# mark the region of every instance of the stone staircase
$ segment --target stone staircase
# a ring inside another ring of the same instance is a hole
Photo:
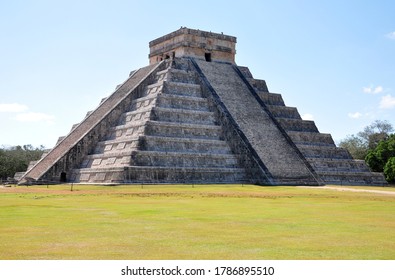
[[[239,136],[248,147],[250,147],[252,157],[258,162],[261,172],[267,176],[267,182],[260,182],[275,185],[279,185],[283,184],[290,185],[318,185],[323,183],[308,163],[283,130],[281,126],[276,124],[274,117],[266,110],[262,106],[259,101],[259,97],[254,95],[249,88],[248,82],[244,81],[242,73],[239,73],[235,65],[226,63],[212,63],[196,59],[192,59],[197,71],[201,74],[201,78],[206,84],[211,95],[215,96],[217,106],[222,108],[223,112],[232,123],[233,128],[238,131]],[[285,108],[284,105],[281,109],[276,111],[278,116],[287,115],[298,115],[293,108]],[[306,122],[299,125],[301,130],[309,129],[313,131],[318,131],[314,124]],[[267,99],[273,101],[269,104],[273,104],[283,103],[279,95],[272,95],[267,97]],[[265,82],[260,80],[250,80],[257,87],[262,88],[266,88]],[[284,126],[290,121],[284,118]],[[292,118],[289,125],[293,125]],[[249,70],[245,67],[242,71]]]
[[[210,109],[207,99],[202,96],[202,91],[195,72],[190,70],[188,61],[177,59],[171,62],[167,69],[157,72],[155,81],[146,88],[139,98],[132,101],[130,108],[121,115],[117,124],[109,129],[105,140],[98,142],[92,153],[85,157],[79,169],[73,170],[72,181],[82,183],[176,183],[207,182],[212,183],[243,182],[247,181],[245,170],[240,166],[238,156],[233,154],[228,144],[224,139],[222,127],[216,121],[215,113]]]
[[[385,185],[387,184],[382,174],[371,172],[363,160],[354,160],[347,150],[336,146],[330,134],[320,133],[313,121],[302,120],[296,108],[286,106],[280,94],[272,93],[269,92],[265,82],[261,80],[254,79],[247,67],[239,67],[239,69],[267,107],[292,140],[309,163],[324,182],[326,184],[365,185]]]

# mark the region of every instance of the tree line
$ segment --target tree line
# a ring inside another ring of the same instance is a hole
[[[40,147],[34,147],[30,144],[28,145],[8,147],[4,147],[4,146],[0,148],[0,180],[7,180],[7,178],[14,177],[16,172],[21,172],[26,171],[30,161],[34,161],[40,159],[43,153],[44,153],[45,147],[41,145]]]
[[[355,135],[350,135],[340,142],[339,146],[347,149],[353,157],[355,159],[365,160],[365,161],[373,172],[383,172],[387,181],[391,183],[395,183],[395,137],[393,125],[387,121],[376,120]]]

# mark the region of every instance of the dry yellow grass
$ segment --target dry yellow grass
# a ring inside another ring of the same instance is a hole
[[[70,185],[55,186],[15,187],[0,189],[0,259],[395,259],[395,196],[365,193],[345,192],[316,188],[269,187],[230,185],[173,185],[97,186],[73,185],[73,192]]]

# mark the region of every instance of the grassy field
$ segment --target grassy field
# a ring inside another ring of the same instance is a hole
[[[218,185],[152,186],[93,186],[73,185],[73,192],[70,185],[53,186],[17,187],[0,188],[0,259],[178,259],[360,259],[395,259],[395,196],[370,193],[343,192],[329,189],[286,187],[261,187],[249,185]],[[395,192],[394,187],[381,189]]]

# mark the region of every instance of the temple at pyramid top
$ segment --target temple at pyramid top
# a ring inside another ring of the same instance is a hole
[[[235,63],[235,53],[236,37],[210,32],[186,28],[187,27],[181,27],[180,29],[171,33],[156,39],[149,43],[150,50],[149,59],[151,65],[166,59],[180,57],[191,57],[203,59],[207,61],[221,61]]]

